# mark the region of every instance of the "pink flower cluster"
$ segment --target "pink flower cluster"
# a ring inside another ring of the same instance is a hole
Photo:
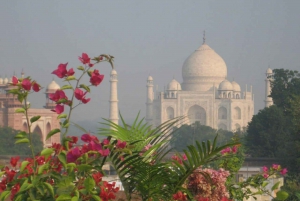
[[[219,170],[197,168],[194,172],[194,173],[189,176],[187,186],[188,190],[193,193],[193,194],[196,200],[202,200],[217,201],[226,200],[229,196],[229,194],[226,188],[225,183],[227,178],[230,174],[229,171],[225,171],[224,169],[220,168]],[[210,175],[211,181],[204,177],[202,173]]]
[[[222,155],[229,154],[236,154],[238,150],[238,146],[233,146],[232,148],[228,147],[222,150],[221,153]]]
[[[270,166],[270,170],[268,167],[264,166],[262,168],[263,172],[263,176],[264,178],[268,178],[271,174],[274,174],[274,171],[280,172],[280,174],[284,176],[288,172],[287,168],[283,168],[283,170],[279,164],[273,164],[271,168]]]
[[[39,92],[41,88],[41,86],[35,81],[31,81],[31,80],[27,78],[21,79],[16,78],[18,77],[13,76],[12,79],[12,85],[14,86],[18,86],[18,85],[22,87],[25,91],[30,91],[31,89],[36,92]]]
[[[72,103],[65,94],[62,90],[57,90],[54,94],[50,94],[49,96],[50,100],[54,101],[57,105],[55,107],[52,111],[57,112],[55,113],[60,114],[64,112],[64,105],[69,105],[71,107]],[[64,64],[59,64],[56,70],[55,70],[51,73],[54,74],[58,77],[61,78],[67,78],[74,75],[75,73],[73,69],[74,68],[67,69],[68,62]],[[97,69],[93,69],[95,70],[93,71],[84,70],[84,72],[87,72],[90,77],[90,81],[91,85],[96,86],[98,86],[103,80],[105,75],[101,75]],[[91,99],[90,98],[86,98],[87,91],[84,91],[77,87],[74,91],[74,95],[77,100],[84,104],[88,103]],[[91,59],[89,57],[86,53],[82,53],[82,56],[78,59],[83,63],[81,64],[87,65],[86,69],[94,66],[94,64],[90,63]],[[35,89],[38,87],[34,83],[33,88]],[[100,57],[99,60],[103,60]]]
[[[187,157],[184,153],[182,156],[182,160],[181,157],[177,156],[179,155],[174,155],[170,158],[173,158],[171,159],[176,161],[180,164],[182,164],[184,160],[185,162],[187,159]]]

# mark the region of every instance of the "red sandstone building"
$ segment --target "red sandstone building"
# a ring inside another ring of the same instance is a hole
[[[56,134],[46,141],[47,134],[54,128],[60,128],[59,121],[56,113],[51,111],[55,106],[55,102],[54,104],[49,98],[49,94],[53,93],[61,87],[53,80],[48,86],[45,93],[46,95],[46,103],[44,109],[30,108],[29,111],[29,118],[36,116],[41,116],[39,120],[33,123],[32,128],[33,133],[37,133],[39,134],[44,145],[45,148],[53,143],[60,143],[60,133]],[[15,109],[22,107],[22,104],[18,100],[16,96],[7,92],[14,86],[11,86],[7,83],[11,83],[11,79],[5,78],[0,78],[0,127],[10,127],[16,130],[20,130],[28,132],[28,128],[26,119],[25,115],[19,113],[15,113]]]

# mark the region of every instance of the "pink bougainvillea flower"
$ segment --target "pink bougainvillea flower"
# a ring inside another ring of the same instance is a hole
[[[59,101],[61,99],[68,99],[63,90],[57,90],[55,93],[51,94],[49,94],[49,99],[55,102]]]
[[[89,67],[93,67],[94,65],[95,64],[89,63]]]
[[[86,53],[82,53],[82,56],[80,57],[78,57],[80,61],[84,64],[89,64],[90,63],[90,59],[88,55]]]
[[[264,173],[263,176],[264,178],[268,178],[270,176],[266,173]]]
[[[52,72],[52,74],[54,74],[58,76],[60,78],[62,78],[66,76],[68,72],[66,68],[68,64],[68,63],[64,64],[59,64],[57,69]]]
[[[16,167],[17,164],[20,158],[21,157],[17,156],[15,157],[11,157],[10,162],[10,163],[12,167]]]
[[[108,156],[110,152],[109,149],[102,149],[104,150],[99,150],[99,153],[103,156]]]
[[[102,143],[104,144],[102,145],[108,145],[109,144],[109,140],[108,139],[104,139]]]
[[[91,74],[90,81],[91,84],[95,86],[97,86],[103,81],[104,77],[104,75],[99,74],[99,71],[95,69]]]
[[[40,90],[40,85],[38,83],[34,82],[32,84],[32,88],[35,92],[39,92]]]
[[[209,198],[200,198],[196,201],[210,201]],[[223,201],[223,199],[221,200]]]
[[[279,170],[280,169],[280,165],[276,164],[273,164],[272,167],[274,170]]]
[[[263,171],[264,172],[266,172],[264,173],[268,172],[268,167],[264,166],[262,167]]]
[[[187,200],[186,196],[183,192],[179,191],[177,193],[173,195],[173,199],[177,201],[186,201]]]
[[[187,158],[186,154],[183,154],[182,157],[185,162],[187,159]]]
[[[99,172],[95,173],[92,175],[92,176],[96,184],[97,184],[102,181],[102,179],[103,175]]]
[[[283,168],[280,172],[283,176],[284,175],[288,172],[287,168]]]
[[[29,91],[31,88],[31,83],[29,79],[23,79],[22,84],[22,88],[25,90]]]
[[[59,104],[57,104],[53,110],[50,110],[57,113],[58,114],[60,114],[64,112],[64,106]]]
[[[75,94],[75,98],[81,101],[83,101],[81,102],[85,104],[88,103],[90,100],[90,98],[87,98],[86,100],[85,96],[87,92],[83,92],[81,89],[77,88],[76,87],[74,94]]]
[[[15,195],[19,192],[20,188],[20,184],[19,183],[15,184],[13,187],[12,185],[11,191],[11,195],[10,196],[11,200],[14,200]]]
[[[126,142],[122,142],[119,140],[118,139],[116,146],[117,148],[124,149],[126,146]]]
[[[74,68],[70,68],[67,73],[67,76],[71,76],[75,74],[74,70],[72,69]]]
[[[67,161],[68,163],[75,162],[81,155],[82,154],[80,149],[77,147],[74,148],[67,153]]]
[[[222,156],[223,155],[231,152],[231,148],[229,147],[226,148],[221,151]]]
[[[18,78],[14,76],[12,78],[12,83],[13,85],[17,85],[18,83]]]
[[[238,149],[238,146],[233,146],[232,149],[232,153],[235,153],[233,154],[237,153]]]

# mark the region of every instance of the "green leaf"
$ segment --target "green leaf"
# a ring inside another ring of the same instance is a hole
[[[85,179],[84,184],[85,188],[88,192],[92,191],[95,186],[95,182],[94,179],[93,179],[89,177]]]
[[[16,138],[26,138],[27,137],[27,133],[24,131],[22,131],[18,133],[15,137]]]
[[[96,195],[92,195],[93,198],[97,201],[101,201],[101,198],[100,197]]]
[[[79,84],[81,85],[78,87],[83,88],[87,91],[90,92],[90,88],[84,84]]]
[[[6,200],[6,198],[10,195],[11,191],[3,191],[0,196],[0,200],[2,201]]]
[[[62,114],[58,115],[57,119],[66,118],[67,116],[67,114]]]
[[[59,130],[61,129],[56,129],[58,128],[52,130],[47,134],[46,141],[48,139],[55,134],[61,131]]]
[[[35,122],[39,119],[40,119],[41,116],[35,116],[31,118],[30,121],[31,123]]]
[[[24,99],[24,95],[22,94],[18,94],[17,99],[18,97],[19,102],[22,103]]]
[[[8,93],[13,94],[20,94],[20,90],[18,89],[12,89],[8,91]]]
[[[75,80],[76,80],[76,77],[74,76],[67,76],[69,77],[65,78],[66,81]]]
[[[74,88],[70,85],[65,85],[61,87],[61,90],[69,89],[73,89]]]
[[[288,193],[282,190],[281,190],[277,192],[276,195],[276,199],[281,200],[286,200],[288,197],[289,196]]]
[[[67,164],[66,158],[66,154],[63,152],[61,152],[58,156],[58,158],[63,165],[65,168],[66,166],[66,162]]]
[[[26,167],[30,162],[28,161],[23,161],[21,164],[20,172],[22,173]]]
[[[63,124],[63,128],[68,128],[70,124],[68,123],[64,125]]]
[[[29,143],[29,139],[25,138],[17,140],[16,140],[15,144],[22,143]]]
[[[57,199],[56,197],[56,201],[69,201],[73,198],[69,195],[64,194],[60,195]]]
[[[76,164],[74,163],[70,163],[66,164],[67,168],[70,172],[71,171],[75,170],[73,169],[76,168]]]
[[[45,163],[47,164],[44,164],[40,166],[39,166],[38,170],[38,174],[42,174],[44,170],[48,168],[49,166],[49,164]]]
[[[73,196],[71,200],[72,201],[78,201],[80,199],[78,197],[74,196]]]
[[[268,183],[269,182],[265,181],[262,183],[262,187],[264,187],[268,185]]]
[[[280,181],[279,181],[273,185],[271,189],[273,191],[277,189],[278,189],[279,185],[280,185]]]
[[[2,171],[1,173],[0,171],[0,179],[2,176],[5,172],[6,171]]]
[[[50,193],[52,197],[54,197],[54,193],[53,186],[52,187],[49,183],[45,182],[43,183],[46,188]]]
[[[80,164],[82,165],[78,165],[77,167],[79,171],[88,171],[92,169],[93,167],[89,165],[85,164]]]
[[[82,66],[77,67],[78,70],[84,71],[86,69]]]
[[[54,148],[47,148],[43,150],[42,151],[40,155],[43,156],[47,156],[51,155],[54,151]]]
[[[19,108],[15,110],[15,113],[24,113],[25,115],[25,111],[26,112],[24,108]]]

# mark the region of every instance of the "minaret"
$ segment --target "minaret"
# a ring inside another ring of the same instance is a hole
[[[147,123],[152,124],[153,112],[153,101],[154,97],[153,88],[153,79],[150,75],[147,80],[147,93],[146,110],[146,122],[149,122]]]
[[[272,69],[268,68],[266,72],[265,87],[265,107],[269,107],[269,106],[273,105],[273,101],[271,97],[269,97],[271,93],[271,86],[272,76],[273,74]]]
[[[117,84],[118,80],[117,78],[117,74],[116,70],[112,69],[110,77],[110,107],[109,116],[109,120],[116,124],[118,124],[118,105],[117,88]]]

